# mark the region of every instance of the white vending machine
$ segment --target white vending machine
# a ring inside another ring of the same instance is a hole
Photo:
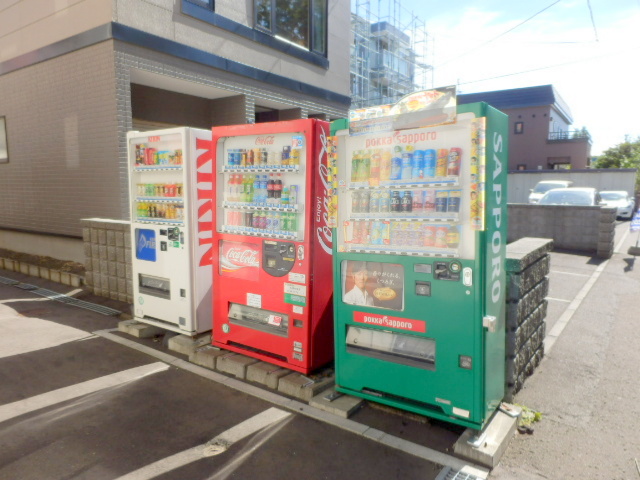
[[[129,163],[134,316],[136,320],[187,335],[210,331],[212,327],[212,233],[214,208],[213,201],[213,161],[211,145],[212,131],[182,127],[145,132],[128,132],[127,139]]]

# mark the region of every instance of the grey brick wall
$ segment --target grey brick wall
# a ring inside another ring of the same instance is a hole
[[[519,204],[508,204],[508,241],[513,242],[521,238],[532,237],[553,238],[554,247],[590,252],[604,258],[610,258],[613,252],[613,244],[615,221],[615,209],[599,207],[560,206]]]
[[[125,302],[132,303],[132,282],[131,245],[130,225],[129,221],[122,221],[94,218],[82,220],[83,241],[85,256],[85,283],[88,289],[97,295]]]
[[[106,42],[0,76],[0,115],[6,116],[10,161],[0,166],[0,223],[2,227],[37,232],[44,232],[81,237],[80,218],[92,216],[120,217],[125,201],[121,193],[119,174],[122,168],[117,149],[118,131],[117,127],[114,84],[115,72],[112,42]]]
[[[546,332],[547,295],[549,286],[548,274],[550,269],[550,260],[549,253],[555,244],[552,240],[544,238],[524,238],[507,245],[505,269],[507,273],[506,348],[505,397],[507,401],[513,401],[513,395],[523,387],[527,377],[531,375],[544,357],[544,339]]]

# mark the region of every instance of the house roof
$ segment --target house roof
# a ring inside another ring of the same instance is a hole
[[[571,112],[568,106],[560,96],[552,85],[538,86],[494,91],[465,94],[458,94],[457,99],[458,104],[465,104],[479,102],[485,102],[499,110],[551,105],[562,115],[569,125],[573,123]]]

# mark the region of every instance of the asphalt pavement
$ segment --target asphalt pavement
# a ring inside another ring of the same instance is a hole
[[[221,479],[225,478],[384,479],[435,479],[448,465],[454,472],[468,465],[475,478],[510,479],[640,479],[640,442],[638,438],[640,385],[638,381],[640,309],[640,261],[636,266],[626,252],[638,234],[628,235],[628,222],[620,222],[616,229],[616,254],[607,261],[572,252],[552,252],[545,358],[514,401],[542,413],[542,420],[534,424],[534,434],[514,436],[499,465],[490,473],[453,456],[453,445],[463,430],[454,426],[367,404],[347,421],[252,386],[243,388],[212,380],[203,369],[188,363],[185,356],[165,350],[161,339],[136,341],[160,353],[157,357],[109,340],[102,332],[116,328],[119,319],[34,295],[31,291],[0,282],[0,479]],[[128,306],[39,279],[0,269],[0,277],[46,288],[123,311]]]

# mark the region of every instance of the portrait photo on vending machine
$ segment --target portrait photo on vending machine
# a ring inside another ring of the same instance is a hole
[[[403,265],[381,262],[344,260],[341,264],[342,289],[343,293],[342,300],[346,304],[367,306],[402,311],[404,307],[404,269]]]

